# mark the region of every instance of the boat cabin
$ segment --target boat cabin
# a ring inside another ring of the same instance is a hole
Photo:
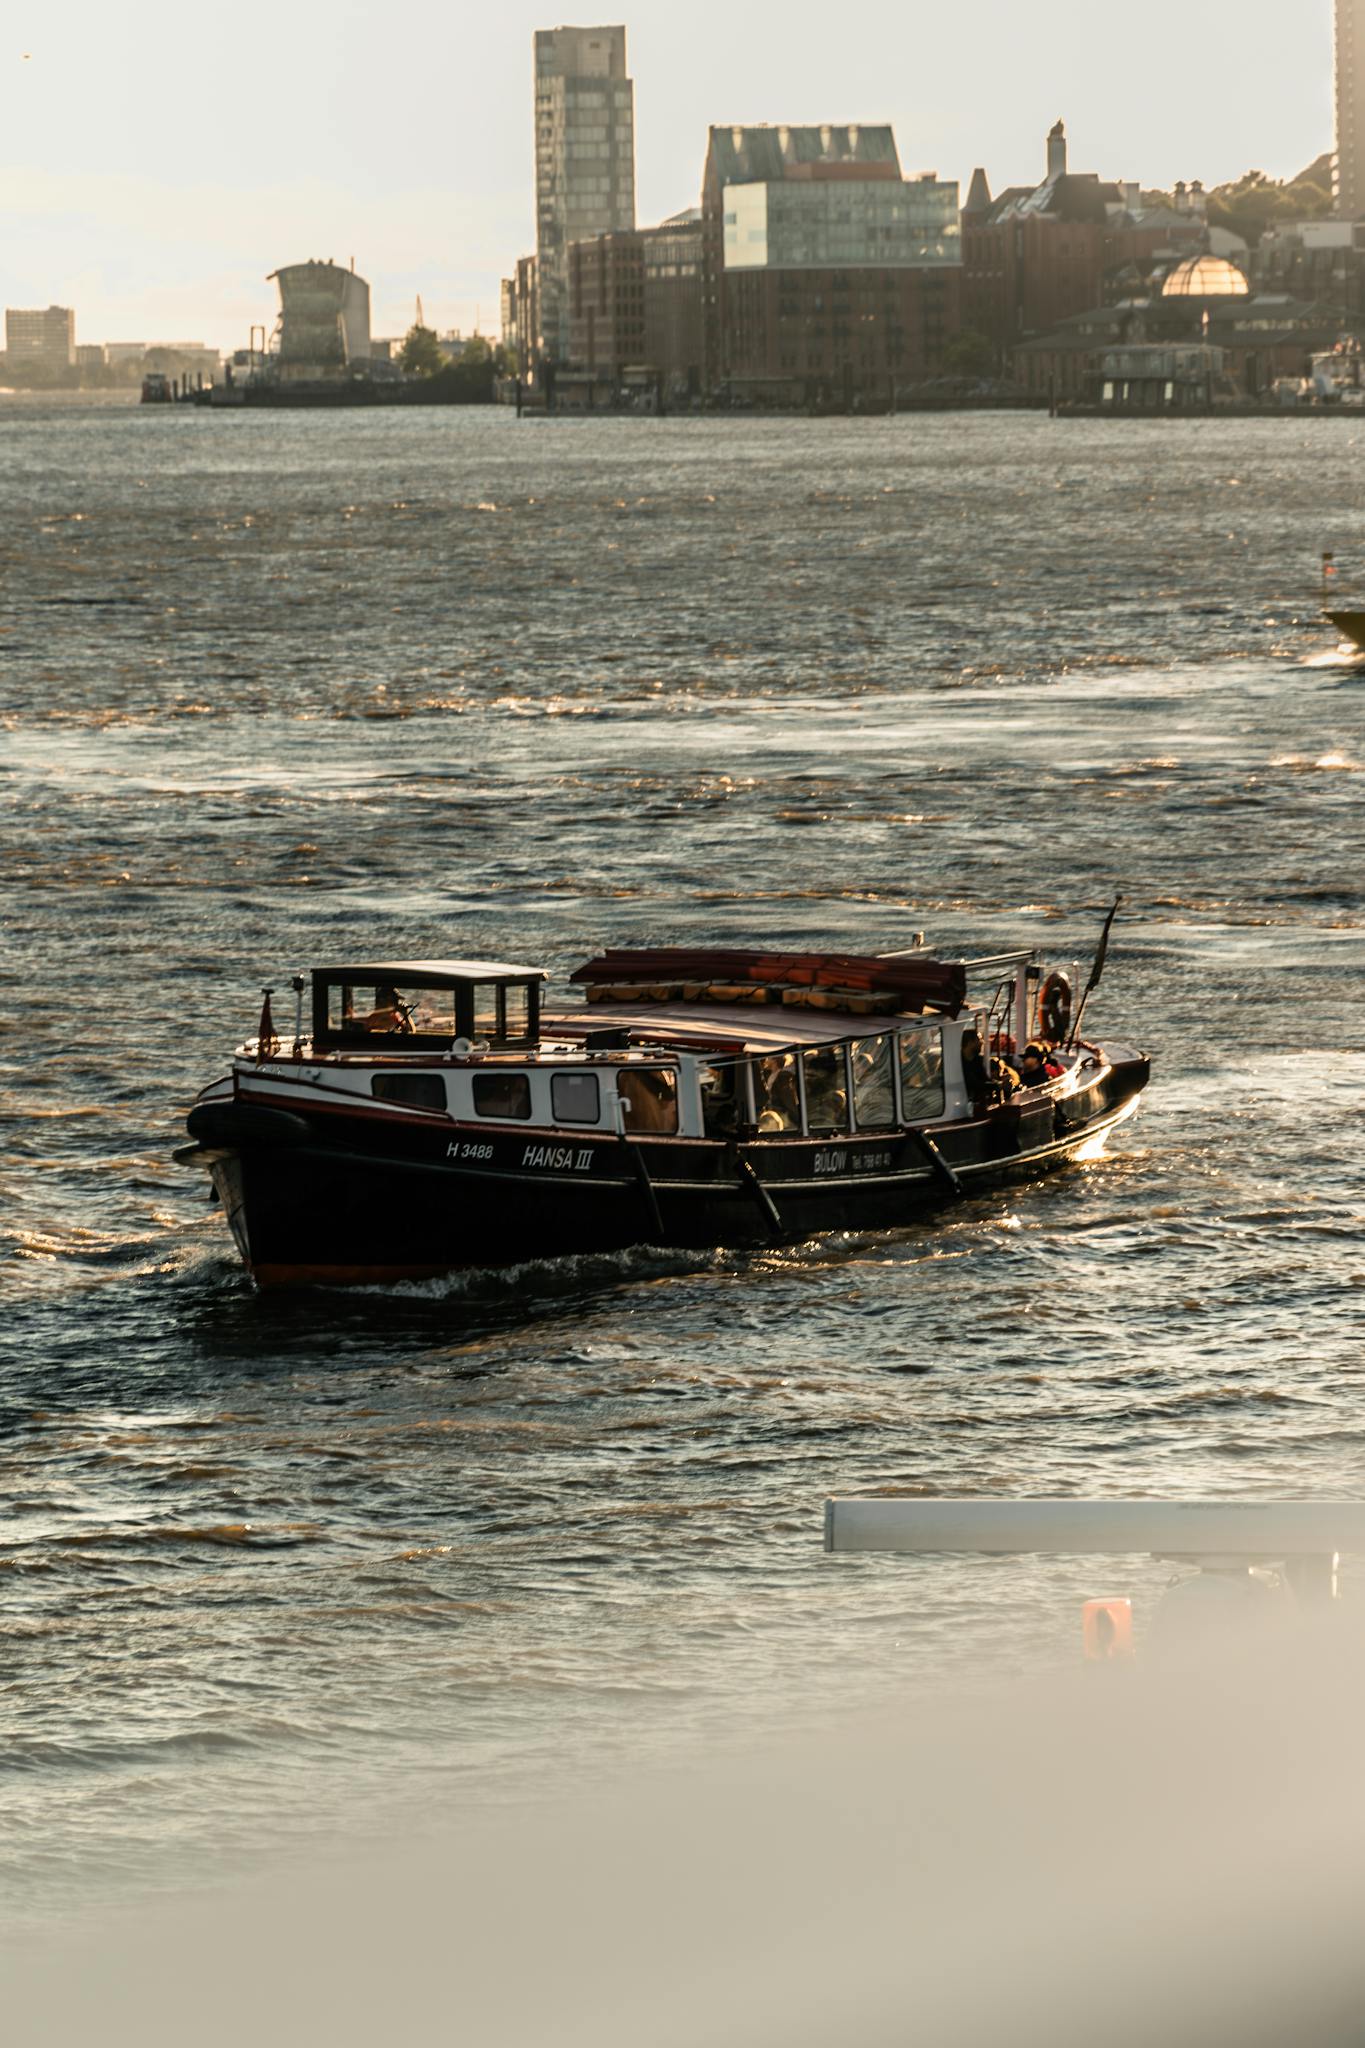
[[[975,1092],[964,1073],[964,1036],[1008,1049],[1032,1027],[1040,973],[1034,953],[1003,954],[971,962],[943,962],[922,954],[870,956],[664,949],[601,955],[573,973],[587,1000],[548,1010],[541,1006],[545,969],[486,961],[396,961],[313,968],[311,1057],[328,1062],[328,1094],[356,1096],[463,1124],[733,1141],[849,1139],[970,1116]],[[971,971],[995,981],[996,995],[979,1007],[966,997]],[[303,1086],[324,1085],[300,1068],[305,1046],[300,1035],[288,1065]],[[278,1052],[273,1038],[241,1050],[255,1068]]]
[[[312,1043],[318,1052],[450,1052],[458,1041],[512,1050],[533,1048],[540,1037],[540,989],[547,977],[543,969],[481,961],[424,961],[318,967],[312,971],[313,1020]]]

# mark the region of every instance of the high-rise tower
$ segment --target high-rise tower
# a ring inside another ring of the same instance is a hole
[[[635,213],[633,82],[626,72],[626,32],[623,26],[564,27],[535,33],[535,85],[538,285],[543,346],[548,359],[564,362],[569,354],[568,245],[605,232],[634,229]]]
[[[1365,0],[1335,0],[1335,115],[1336,119],[1335,210],[1340,219],[1365,220]]]

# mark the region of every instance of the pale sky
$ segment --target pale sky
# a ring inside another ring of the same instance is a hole
[[[1142,0],[1141,7],[1103,7],[1090,0],[637,0],[622,11],[554,13],[534,5],[443,0],[213,0],[191,7],[134,8],[97,0],[5,0],[0,20],[0,298],[7,306],[74,305],[79,340],[195,340],[241,346],[251,322],[273,322],[277,301],[266,272],[314,256],[355,262],[372,285],[375,334],[404,332],[419,292],[431,325],[497,332],[499,279],[533,243],[532,29],[557,23],[625,20],[636,96],[638,216],[643,224],[696,203],[710,122],[893,121],[904,169],[965,180],[983,162],[994,188],[1042,177],[1045,132],[1060,115],[1068,124],[1072,168],[1159,186],[1200,177],[1209,186],[1253,168],[1291,177],[1331,144],[1331,0],[1247,0],[1232,10],[1207,0]]]

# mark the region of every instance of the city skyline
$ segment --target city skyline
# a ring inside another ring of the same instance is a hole
[[[497,333],[499,280],[536,240],[531,35],[539,27],[623,20],[636,90],[637,218],[652,222],[698,201],[708,125],[714,122],[892,121],[908,172],[932,169],[963,184],[983,162],[995,187],[1037,181],[1041,137],[1059,114],[1066,119],[1075,165],[1157,186],[1184,177],[1214,184],[1251,168],[1291,177],[1332,142],[1332,0],[1320,0],[1288,41],[1274,33],[1282,17],[1262,0],[1241,11],[1234,51],[1225,23],[1162,0],[1148,8],[1143,50],[1075,0],[1054,8],[1046,47],[1006,0],[979,0],[969,54],[949,18],[912,19],[878,0],[844,7],[833,40],[827,11],[805,4],[735,13],[700,0],[680,37],[676,14],[651,0],[627,10],[504,8],[492,33],[445,7],[411,10],[402,46],[372,37],[373,13],[350,0],[293,6],[273,28],[269,59],[210,33],[152,50],[87,0],[69,0],[57,38],[36,6],[22,11],[6,39],[0,191],[7,227],[0,285],[11,306],[74,305],[81,341],[195,335],[222,346],[240,345],[250,322],[274,318],[268,270],[315,255],[355,261],[375,287],[374,331],[403,332],[419,292],[432,324]]]

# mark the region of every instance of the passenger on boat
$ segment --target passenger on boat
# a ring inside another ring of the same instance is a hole
[[[735,1134],[740,1120],[737,1090],[738,1070],[731,1064],[708,1067],[703,1070],[701,1077],[703,1124],[706,1135],[714,1137],[727,1137]]]
[[[1035,1040],[1026,1045],[1020,1061],[1020,1079],[1023,1086],[1040,1086],[1062,1074],[1063,1070],[1043,1043]]]
[[[834,1047],[817,1047],[805,1053],[804,1060],[807,1124],[810,1132],[847,1130],[848,1106],[842,1050]]]
[[[757,1126],[760,1133],[773,1134],[799,1131],[801,1122],[794,1054],[774,1054],[761,1059],[755,1063]]]
[[[407,1008],[402,1002],[397,989],[390,985],[375,988],[375,1008],[365,1015],[354,1020],[361,1030],[378,1034],[411,1034],[414,1028]]]

